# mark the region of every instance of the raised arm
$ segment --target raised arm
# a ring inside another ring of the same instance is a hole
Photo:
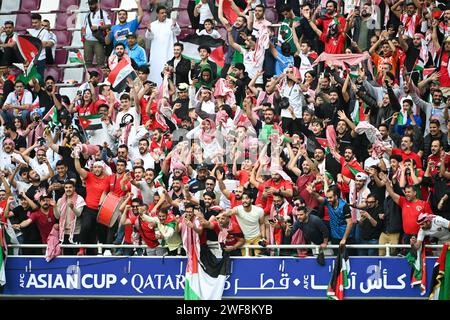
[[[75,168],[78,173],[82,179],[86,179],[87,175],[88,177],[88,172],[84,169],[81,166],[79,158],[77,157],[78,158],[74,158],[74,160]]]
[[[393,189],[392,183],[386,176],[383,181],[385,183],[386,189],[386,190],[389,194],[389,195],[392,199],[398,206],[400,198],[400,195],[396,194]]]

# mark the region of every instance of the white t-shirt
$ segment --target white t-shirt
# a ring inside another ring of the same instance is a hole
[[[237,219],[246,240],[254,238],[261,235],[259,225],[259,219],[264,216],[264,211],[262,208],[252,205],[252,208],[250,212],[246,212],[241,204],[240,206],[236,207],[237,211]]]
[[[121,111],[117,114],[114,127],[115,127],[115,130],[117,130],[121,128],[119,127],[123,117],[128,114],[130,114],[132,115],[134,119],[133,123],[135,127],[139,126],[140,124],[140,116],[137,112],[135,107],[130,107],[127,112]]]
[[[302,118],[302,103],[303,95],[300,88],[299,84],[295,84],[291,87],[285,85],[281,94],[282,97],[286,97],[289,98],[289,102],[293,109],[294,109],[294,113],[297,119],[298,118]],[[290,118],[292,118],[292,116],[288,109],[282,109],[281,112],[281,117]]]
[[[418,233],[417,240],[422,241],[424,240],[425,236],[429,236],[433,237],[438,238],[440,242],[446,241],[450,241],[450,230],[448,229],[450,221],[440,216],[436,216],[432,221],[431,224],[431,228],[428,230],[424,230],[420,228]]]
[[[24,96],[18,96],[15,91],[9,93],[5,101],[5,104],[10,104],[14,106],[17,106],[30,105],[33,103],[33,99],[32,94],[31,92],[25,89],[23,95]]]
[[[48,31],[46,29],[42,28],[40,29],[27,29],[28,33],[32,36],[39,38],[42,41],[50,41],[50,35]],[[39,57],[38,61],[41,61],[46,59],[46,52],[43,48]]]
[[[94,14],[90,11],[85,17],[83,24],[83,28],[85,28],[85,39],[91,41],[99,41],[92,35],[92,31],[90,28],[88,21],[88,15],[90,15],[92,26],[112,25],[111,24],[111,22],[106,12],[103,9],[103,21],[101,18],[100,10],[99,10]]]
[[[46,177],[48,178],[48,167],[46,163],[39,164],[37,158],[32,158],[29,164],[32,169],[38,173],[38,174],[41,178],[42,179]]]
[[[144,155],[143,155],[138,152],[137,157],[137,159],[142,159],[144,163],[144,169],[155,169],[155,161],[150,152],[148,152]]]
[[[204,21],[207,19],[214,19],[213,14],[212,14],[210,9],[208,3],[202,3],[202,4],[199,9],[199,22],[200,24],[204,24]]]
[[[259,63],[254,60],[255,58],[255,51],[253,50],[250,51],[243,48],[241,48],[241,52],[243,55],[243,63],[245,67],[245,71],[247,72],[250,79],[252,79],[256,76],[256,72],[262,70],[263,64],[264,63]],[[261,76],[257,78],[256,83],[259,84],[263,83],[263,80],[262,76]]]
[[[211,33],[209,33],[204,29],[200,31],[195,32],[199,35],[199,36],[204,35],[212,37],[212,38],[217,39],[221,38],[221,36],[220,34],[217,30],[213,29]]]

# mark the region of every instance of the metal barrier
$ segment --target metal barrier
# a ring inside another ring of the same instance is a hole
[[[112,248],[117,249],[124,248],[128,248],[132,249],[137,248],[149,248],[145,245],[125,245],[103,244],[62,244],[60,248],[96,248],[100,251],[106,248]],[[245,256],[249,256],[250,249],[289,249],[293,250],[300,249],[319,249],[321,245],[268,245],[264,247],[257,245],[245,245],[241,247],[245,250]],[[377,245],[363,244],[355,244],[351,245],[346,245],[347,248],[354,249],[386,249],[386,257],[391,257],[391,249],[407,249],[412,247],[410,245],[402,244],[386,244],[382,245],[378,244]],[[47,244],[23,244],[19,245],[15,244],[11,244],[7,247],[14,248],[46,248]],[[425,245],[426,248],[435,249],[441,249],[443,245]],[[328,245],[325,249],[335,249],[339,248],[339,245]]]

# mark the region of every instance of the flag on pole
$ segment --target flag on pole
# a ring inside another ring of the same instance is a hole
[[[57,116],[57,110],[55,106],[53,106],[47,113],[43,118],[43,120],[47,120],[50,124],[57,125],[59,122]]]
[[[84,59],[83,55],[79,49],[74,57],[72,54],[69,58],[69,62],[72,63],[77,63],[84,64]]]
[[[420,291],[423,296],[426,292],[426,260],[425,251],[423,247],[422,247],[414,253],[410,251],[407,255],[406,258],[408,262],[411,267],[411,288],[415,285],[420,284]]]
[[[25,74],[29,74],[31,70],[36,63],[41,53],[42,47],[42,42],[39,38],[28,35],[19,35],[15,34],[14,38],[16,45],[14,48],[16,55],[19,59],[21,63],[28,63],[27,70],[25,70]]]
[[[328,141],[329,140],[325,138],[321,138],[315,137],[316,140],[320,146],[324,149],[326,153],[330,153],[330,146]]]
[[[80,126],[85,130],[97,130],[102,129],[102,122],[101,124],[102,115],[100,114],[91,114],[93,115],[80,116]]]
[[[133,68],[129,60],[123,58],[111,71],[108,77],[108,81],[111,83],[113,91],[119,92],[123,92],[127,85],[127,80],[129,77],[132,81],[137,78],[137,75]]]
[[[165,185],[163,179],[163,173],[161,170],[158,175],[154,180],[155,186],[156,188],[161,187],[165,187]]]
[[[431,290],[429,298],[431,300],[450,300],[450,251],[448,245],[444,244],[440,255],[434,266],[432,276]]]
[[[350,267],[348,253],[345,245],[340,247],[337,255],[334,268],[332,274],[328,287],[327,292],[328,299],[333,300],[344,300],[344,287],[348,286],[348,275],[350,271]]]
[[[358,162],[355,159],[347,163],[346,164],[347,167],[354,176],[360,172],[364,172],[364,170]]]
[[[225,253],[220,262],[214,255],[207,246],[200,246],[200,242],[198,234],[192,229],[183,224],[182,227],[182,235],[183,245],[187,254],[187,261],[185,279],[184,296],[185,300],[220,300],[222,297],[227,273],[229,269],[230,259],[229,254]],[[193,222],[199,227],[199,222],[196,218]]]

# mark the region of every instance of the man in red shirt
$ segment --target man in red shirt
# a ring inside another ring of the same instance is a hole
[[[244,245],[245,241],[243,233],[235,216],[230,217],[226,215],[220,214],[217,217],[213,216],[208,221],[201,216],[200,219],[203,228],[214,230],[218,236],[218,240],[223,252],[229,253],[230,256],[242,256],[240,248]]]
[[[432,38],[434,47],[437,52],[437,57],[440,56],[438,69],[439,73],[439,79],[441,86],[441,90],[444,96],[447,96],[450,92],[450,74],[448,68],[449,61],[450,57],[450,37],[446,38],[443,43],[444,47],[442,49],[440,42],[438,38],[438,31],[439,25],[438,27],[439,21],[434,19],[433,25],[433,29]]]
[[[417,223],[417,218],[419,214],[423,212],[432,214],[433,213],[429,204],[427,201],[417,199],[417,195],[416,191],[414,187],[410,185],[406,186],[404,190],[405,196],[401,196],[393,191],[392,182],[386,178],[382,181],[385,181],[386,189],[392,199],[402,210],[402,219],[404,235],[403,240],[403,244],[409,244],[411,236],[416,236],[418,232],[420,227]]]
[[[325,15],[321,16],[320,18],[316,19],[315,24],[320,27],[324,27],[321,29],[326,33],[328,32],[329,26],[330,24],[334,22],[334,20],[337,20],[340,25],[341,25],[342,29],[346,26],[347,21],[343,15],[338,14],[337,10],[338,12],[337,2],[332,0],[328,0],[326,4],[326,11]],[[304,17],[308,19],[310,17]]]
[[[277,194],[289,199],[293,196],[293,187],[292,182],[285,172],[277,169],[271,168],[271,178],[258,186],[258,195],[255,204],[263,208],[267,207],[272,205],[273,199],[273,195]]]
[[[242,204],[242,195],[244,190],[244,186],[240,185],[232,192],[228,190],[227,189],[223,181],[223,173],[217,169],[216,174],[216,175],[218,183],[220,190],[227,199],[230,200],[230,208],[233,208]]]
[[[319,38],[325,45],[325,52],[329,54],[343,54],[345,49],[345,43],[346,39],[345,34],[347,32],[347,28],[351,25],[345,23],[345,18],[343,23],[332,20],[328,23],[327,28],[324,27],[324,31],[320,30],[309,16],[304,16],[308,21],[310,26],[319,37]]]
[[[422,163],[421,159],[418,154],[412,151],[413,142],[411,137],[409,136],[405,136],[403,137],[402,137],[400,149],[397,148],[387,149],[386,152],[391,155],[398,155],[402,156],[403,161],[407,159],[412,159],[416,162],[417,168],[422,169]]]
[[[108,187],[108,176],[106,176],[104,167],[107,165],[102,161],[98,161],[94,163],[92,172],[87,171],[81,167],[80,159],[75,157],[74,161],[76,170],[80,176],[86,183],[86,204],[81,215],[81,227],[80,242],[83,244],[96,244],[98,238],[100,238],[99,230],[97,227],[97,217],[103,193]],[[89,255],[96,255],[95,249],[87,249],[86,252]],[[85,249],[81,247],[77,255],[85,255]]]
[[[28,201],[33,211],[28,219],[23,221],[19,224],[13,226],[13,228],[18,229],[25,228],[35,222],[40,233],[42,243],[45,244],[47,243],[47,239],[56,221],[53,210],[53,206],[55,205],[55,201],[51,197],[50,195],[42,195],[39,200],[40,208],[32,201]]]

